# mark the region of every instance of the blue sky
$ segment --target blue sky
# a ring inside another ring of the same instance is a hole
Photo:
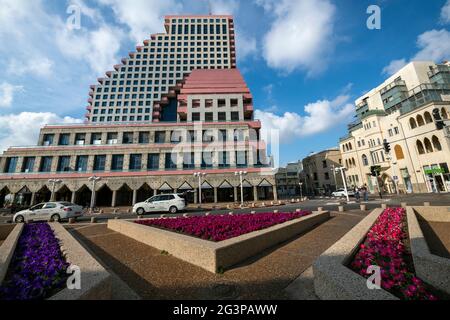
[[[450,0],[417,1],[397,0],[369,1],[353,0],[210,0],[213,13],[234,15],[237,34],[238,65],[253,93],[256,117],[261,119],[265,128],[278,129],[280,133],[280,164],[301,159],[313,151],[336,146],[339,138],[346,134],[346,125],[353,117],[353,101],[365,92],[378,84],[410,60],[432,60],[436,62],[450,58]],[[68,0],[0,0],[0,116],[0,147],[34,144],[40,127],[46,123],[79,121],[83,119],[88,96],[89,85],[109,70],[152,33],[163,31],[162,17],[166,14],[208,13],[208,1],[192,0]],[[381,7],[381,30],[369,30],[366,26],[368,6],[374,4]],[[69,30],[66,25],[69,5],[75,5],[81,9],[81,29]]]

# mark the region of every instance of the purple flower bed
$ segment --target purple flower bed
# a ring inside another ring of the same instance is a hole
[[[5,279],[0,289],[0,299],[7,300],[23,300],[46,299],[65,287],[68,276],[66,272],[69,265],[65,259],[60,249],[59,241],[54,235],[53,231],[47,223],[37,223],[35,224],[26,224],[20,237]]]
[[[193,236],[203,239],[217,242],[232,238],[255,231],[263,229],[311,214],[309,211],[300,211],[302,212],[284,213],[269,213],[230,215],[219,215],[201,216],[145,220],[138,220],[134,223],[166,229]]]

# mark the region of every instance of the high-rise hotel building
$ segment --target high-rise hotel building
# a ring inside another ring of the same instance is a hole
[[[202,191],[202,202],[227,202],[240,201],[240,172],[245,175],[242,183],[244,201],[268,200],[277,198],[275,179],[266,154],[266,146],[260,135],[261,123],[253,118],[253,101],[251,93],[236,65],[234,25],[232,16],[166,16],[165,21],[166,33],[154,34],[126,58],[90,88],[85,124],[67,125],[49,124],[41,129],[37,145],[29,147],[11,147],[0,157],[0,205],[8,201],[28,205],[52,199],[69,201],[84,205],[89,204],[93,186],[88,179],[95,176],[101,178],[95,185],[97,206],[128,206],[160,193],[187,192],[193,202],[199,201],[199,186]],[[200,180],[193,175],[199,172],[204,174]]]

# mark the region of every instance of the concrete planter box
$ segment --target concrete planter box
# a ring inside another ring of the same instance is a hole
[[[22,232],[23,227],[22,223],[13,227],[11,232],[9,227],[8,230],[4,230],[2,231],[5,236],[8,231],[8,235],[3,243],[0,247],[0,285],[1,285],[5,277],[10,263],[20,236]]]
[[[79,242],[59,223],[49,223],[54,233],[55,237],[59,239],[61,250],[65,256],[67,261],[71,264],[79,267],[81,274],[81,290],[70,290],[66,288],[47,299],[52,300],[92,300],[107,299],[111,298],[111,276],[96,260],[87,250],[83,248]],[[0,284],[2,283],[6,274],[24,225],[19,223],[10,233],[8,237],[0,248]]]
[[[112,277],[104,268],[60,223],[49,223],[56,237],[60,240],[61,246],[61,250],[69,263],[79,267],[81,272],[81,290],[70,290],[66,288],[49,298],[49,300],[106,300],[111,298]]]
[[[450,259],[438,256],[431,253],[418,221],[418,217],[427,221],[446,222],[450,222],[450,212],[448,207],[434,207],[428,206],[426,207],[407,207],[408,228],[410,239],[411,251],[417,276],[429,284],[443,291],[450,295]]]
[[[219,242],[213,242],[174,232],[138,224],[131,221],[117,220],[108,220],[108,228],[140,242],[153,247],[162,251],[166,251],[175,257],[214,273],[218,272],[222,268],[227,268],[261,252],[265,249],[269,248],[287,240],[301,233],[309,230],[315,226],[327,220],[330,216],[329,212],[326,211],[322,212],[316,212],[308,216],[293,220],[264,229]]]
[[[367,279],[361,276],[346,266],[351,260],[359,249],[360,244],[364,242],[369,231],[377,219],[384,210],[380,208],[374,210],[332,246],[323,253],[313,264],[314,282],[315,293],[320,299],[327,300],[399,300],[395,296],[383,289],[375,290],[368,289],[367,284]]]

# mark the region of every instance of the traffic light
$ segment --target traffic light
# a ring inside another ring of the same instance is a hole
[[[376,177],[378,177],[379,176],[381,171],[381,167],[379,166],[371,166],[370,171],[371,169],[371,176]]]
[[[434,108],[432,114],[433,112],[433,116],[436,126],[437,130],[440,130],[444,128],[444,122],[442,118],[441,117],[440,112],[438,108]]]
[[[384,139],[383,144],[385,153],[388,153],[386,154],[390,153],[391,149],[390,144],[387,140],[388,139]]]

